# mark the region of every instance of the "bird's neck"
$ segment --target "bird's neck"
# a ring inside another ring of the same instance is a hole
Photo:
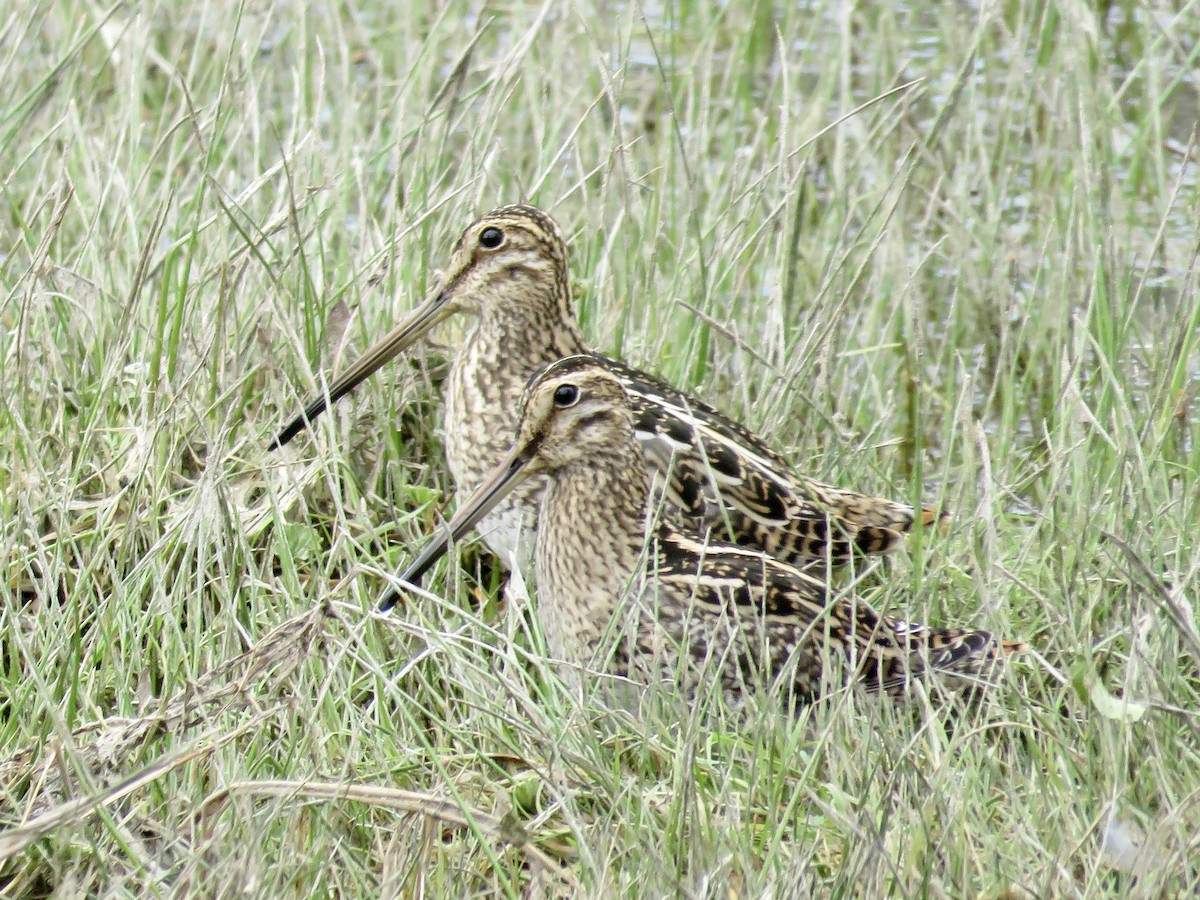
[[[587,350],[568,294],[557,285],[532,286],[517,283],[511,289],[519,292],[509,303],[499,302],[488,303],[468,337],[465,351],[478,358],[503,359],[521,379],[521,388],[535,370],[545,364]]]
[[[620,447],[592,454],[554,473],[542,501],[538,521],[535,556],[539,615],[552,656],[583,663],[593,656],[639,567],[645,536],[650,481],[645,458],[631,435]]]
[[[469,327],[451,368],[447,393],[446,422],[447,459],[458,486],[469,491],[496,465],[516,438],[518,403],[528,381],[541,366],[586,349],[568,297],[547,288],[541,293],[532,293],[536,287],[513,285],[525,292],[511,303],[490,302]]]

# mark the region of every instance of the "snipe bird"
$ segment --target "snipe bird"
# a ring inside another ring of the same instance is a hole
[[[275,438],[272,449],[285,445],[332,404],[448,317],[461,312],[474,320],[452,362],[448,378],[444,430],[447,461],[461,501],[503,457],[516,428],[516,407],[528,380],[542,365],[587,350],[571,301],[566,243],[553,219],[532,206],[515,205],[493,209],[468,227],[456,243],[438,286],[430,297],[345,371]],[[821,558],[842,563],[853,550],[876,554],[892,549],[914,525],[914,508],[823,484],[797,473],[761,439],[715,409],[645,373],[608,358],[596,357],[594,364],[605,368],[624,388],[647,465],[657,473],[668,498],[690,523],[707,525],[741,545],[761,549],[776,558],[798,564]],[[529,535],[543,481],[534,478],[515,491],[480,524],[484,541],[506,566],[528,559]],[[923,509],[920,517],[928,525],[941,519],[939,514]]]
[[[925,626],[880,615],[860,600],[833,592],[825,582],[763,553],[676,528],[667,518],[656,516],[647,461],[637,439],[638,405],[605,361],[582,354],[551,363],[531,381],[519,406],[518,438],[498,467],[460,507],[444,531],[429,542],[400,578],[414,584],[445,551],[529,479],[543,477],[548,482],[540,500],[534,550],[538,613],[550,655],[572,663],[603,666],[609,673],[644,680],[681,678],[687,697],[695,690],[694,675],[710,658],[718,670],[725,699],[736,704],[748,694],[778,682],[794,702],[805,702],[821,694],[835,670],[872,690],[900,697],[914,677],[932,669],[947,674],[953,686],[986,684],[1005,656],[1025,648],[1023,644],[996,640],[989,632]],[[610,656],[600,655],[612,627],[617,640]],[[380,608],[389,609],[399,596],[392,590]]]

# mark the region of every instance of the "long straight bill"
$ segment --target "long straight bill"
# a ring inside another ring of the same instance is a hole
[[[509,455],[460,507],[445,528],[426,543],[419,554],[399,576],[399,581],[418,586],[422,577],[447,551],[452,544],[457,542],[500,503],[527,475],[525,468],[531,455],[528,448],[517,448],[510,451]],[[400,599],[399,589],[391,588],[381,602],[378,611],[387,613]]]
[[[439,291],[423,303],[379,341],[370,348],[329,386],[328,393],[318,397],[307,404],[302,413],[289,422],[268,446],[268,450],[275,450],[284,446],[316,419],[330,406],[351,391],[377,370],[427,333],[447,316],[445,292]]]

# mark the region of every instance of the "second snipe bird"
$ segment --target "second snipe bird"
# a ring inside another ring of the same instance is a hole
[[[548,478],[538,514],[534,553],[539,619],[552,657],[640,681],[677,680],[687,696],[693,696],[702,667],[714,666],[726,701],[737,705],[745,696],[777,685],[792,703],[806,703],[848,677],[874,691],[901,696],[914,677],[932,669],[951,677],[954,687],[983,685],[1004,658],[1025,645],[997,640],[988,632],[929,627],[880,615],[859,599],[833,592],[826,583],[762,553],[681,530],[655,513],[647,464],[636,436],[638,410],[621,381],[603,360],[584,354],[553,363],[532,380],[519,406],[518,436],[508,455],[400,577],[414,584],[448,548],[530,477]],[[393,590],[381,606],[390,609],[398,596]]]
[[[528,380],[541,366],[587,349],[572,306],[566,244],[554,220],[534,207],[518,205],[498,208],[481,217],[461,234],[434,294],[357,360],[277,436],[271,448],[286,444],[327,408],[445,319],[459,312],[475,319],[452,362],[448,380],[444,429],[447,461],[462,500],[504,456],[516,427],[516,407]],[[595,358],[624,387],[647,465],[659,475],[669,500],[691,524],[707,526],[745,546],[758,548],[781,560],[801,564],[821,557],[842,562],[855,548],[868,553],[884,552],[897,545],[915,521],[913,507],[823,484],[795,472],[784,459],[753,434],[708,405],[647,374],[609,358]],[[508,567],[514,558],[524,567],[542,479],[533,479],[499,505],[479,527],[485,541]],[[928,525],[941,516],[922,510],[921,519]]]

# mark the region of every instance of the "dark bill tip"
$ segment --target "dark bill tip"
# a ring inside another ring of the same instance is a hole
[[[322,414],[326,411],[328,406],[327,399],[323,396],[307,404],[303,412],[290,421],[268,445],[268,451],[275,451],[285,446],[304,430]]]
[[[423,577],[450,547],[449,534],[443,533],[430,540],[418,556],[399,576],[400,582],[420,588]],[[391,587],[380,602],[378,608],[379,613],[387,613],[402,600],[400,588]]]
[[[399,576],[400,582],[419,587],[423,576],[448,552],[452,545],[480,522],[522,479],[521,471],[527,463],[535,445],[531,444],[522,452],[514,448],[509,455],[462,505],[448,524],[429,540],[409,565]],[[387,612],[400,600],[399,591],[392,587],[380,602],[379,612]]]
[[[396,588],[391,588],[378,605],[378,612],[384,614],[388,613],[395,606],[401,601],[401,597],[400,593]]]
[[[268,446],[268,450],[276,450],[284,446],[310,425],[331,406],[353,390],[363,381],[445,318],[446,293],[440,292],[422,304],[383,338],[367,350],[345,371],[330,384],[328,393],[310,402],[301,414],[292,420]]]

